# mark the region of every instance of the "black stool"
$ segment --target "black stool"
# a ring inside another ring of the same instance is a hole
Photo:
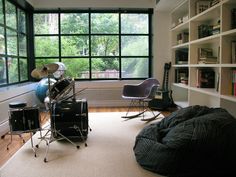
[[[21,139],[22,139],[23,143],[25,143],[25,141],[21,134],[24,132],[15,132],[12,130],[12,126],[11,111],[13,110],[25,108],[27,105],[27,103],[25,102],[21,102],[17,101],[19,102],[13,102],[9,103],[9,109],[10,107],[9,112],[9,124],[10,130],[11,140],[9,144],[8,142],[7,149],[8,150],[9,150],[9,146],[12,142],[12,135],[14,134],[18,134]]]
[[[35,132],[39,130],[40,132],[41,137],[42,137],[41,132],[41,128],[39,118],[39,108],[34,106],[32,107],[27,107],[27,103],[23,102],[13,102],[8,104],[10,109],[9,112],[9,121],[11,137],[11,141],[7,146],[7,150],[8,148],[8,147],[12,142],[12,134],[17,134],[23,139],[23,143],[25,142],[21,135],[23,133],[30,133],[31,146],[35,156],[36,158],[36,153],[35,149],[33,145],[33,139],[32,137]]]

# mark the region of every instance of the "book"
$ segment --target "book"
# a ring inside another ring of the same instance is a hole
[[[231,62],[232,64],[236,63],[236,41],[232,41],[231,44]]]
[[[213,26],[211,25],[202,24],[198,26],[198,37],[199,39],[202,38],[209,36],[213,35],[212,34],[213,28]]]
[[[197,1],[196,4],[196,14],[198,14],[206,10],[211,7],[211,0],[199,0],[201,1]]]
[[[181,32],[183,33],[179,33],[177,36],[177,44],[181,44],[185,43],[189,41],[189,33],[187,32]]]
[[[231,11],[231,28],[234,29],[236,28],[236,8],[233,8]]]
[[[213,49],[209,48],[198,48],[198,63],[201,64],[214,64],[218,63],[218,58],[214,56],[213,55]]]
[[[219,3],[221,1],[219,0],[212,0],[211,2],[211,6],[213,6]]]
[[[187,64],[188,62],[188,49],[186,48],[182,48],[184,49],[179,49],[175,51],[175,56],[176,64]]]
[[[209,68],[200,68],[198,69],[197,70],[197,82],[196,86],[199,88],[215,88],[215,71],[213,69]]]
[[[232,71],[232,95],[235,96],[236,96],[236,71],[234,68]]]
[[[176,76],[175,82],[178,83],[182,83],[187,85],[188,83],[188,69],[184,68],[180,68],[182,69],[178,69],[174,70],[176,71],[175,77]]]

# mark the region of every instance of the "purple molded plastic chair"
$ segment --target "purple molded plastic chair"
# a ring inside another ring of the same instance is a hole
[[[122,98],[127,99],[125,100],[130,100],[130,104],[128,108],[128,110],[125,116],[121,117],[124,118],[130,119],[135,118],[141,115],[143,115],[143,117],[141,120],[147,121],[154,120],[158,115],[159,117],[160,113],[154,114],[154,113],[148,106],[148,102],[154,99],[155,95],[157,90],[160,85],[159,81],[153,78],[149,78],[138,84],[128,84],[124,85],[123,90]],[[130,110],[130,107],[135,107],[133,106],[138,106],[140,109],[139,113],[134,115],[128,115]],[[153,117],[148,118],[144,118],[144,115],[146,111],[150,111],[152,113]]]

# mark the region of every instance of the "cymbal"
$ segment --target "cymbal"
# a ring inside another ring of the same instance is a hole
[[[34,78],[39,79],[46,77],[50,74],[52,74],[58,70],[59,66],[58,64],[57,64],[54,63],[45,65],[41,68],[36,68],[31,72],[31,76]]]

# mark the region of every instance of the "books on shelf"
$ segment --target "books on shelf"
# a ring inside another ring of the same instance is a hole
[[[236,96],[236,69],[233,69],[232,72],[232,95],[235,96]]]
[[[198,68],[197,71],[197,81],[196,86],[199,88],[215,88],[215,71],[213,69],[209,68]]]
[[[189,41],[189,33],[187,32],[181,32],[183,33],[179,33],[177,36],[177,44],[181,44],[185,43]]]
[[[175,58],[176,64],[188,64],[188,48],[182,48],[184,49],[179,49],[175,51]]]
[[[213,26],[204,24],[200,25],[198,27],[198,37],[199,39],[202,38],[209,36],[213,35],[212,34],[212,32]]]
[[[196,2],[196,14],[198,14],[206,10],[211,7],[212,1],[210,0],[200,0]]]
[[[181,69],[176,69],[175,72],[175,77],[176,75],[175,82],[177,83],[181,83],[187,85],[188,85],[188,69],[186,68],[179,68]]]
[[[213,6],[219,3],[221,1],[219,0],[212,0],[211,2],[211,6]]]
[[[231,11],[231,28],[234,29],[236,28],[236,8],[233,8]]]
[[[217,57],[213,56],[213,49],[209,48],[198,48],[198,63],[201,64],[214,64],[218,63],[218,61]]]
[[[232,64],[236,63],[236,41],[232,41],[231,44],[231,63],[234,63]]]

